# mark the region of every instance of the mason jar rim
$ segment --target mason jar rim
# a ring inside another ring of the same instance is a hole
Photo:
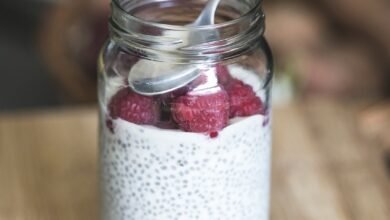
[[[161,29],[167,29],[177,31],[188,31],[212,29],[218,29],[238,24],[239,23],[250,18],[254,14],[258,12],[261,7],[262,0],[252,0],[255,1],[254,6],[250,8],[250,10],[245,13],[234,19],[216,24],[197,26],[191,26],[177,25],[167,24],[150,21],[137,17],[126,11],[122,4],[119,2],[122,0],[112,0],[112,6],[114,10],[119,10],[123,16],[138,23],[142,23],[149,26],[154,27]]]
[[[150,4],[154,3],[175,2],[171,0],[113,0],[112,5],[112,13],[109,26],[110,30],[110,39],[116,42],[130,52],[134,53],[139,56],[155,60],[173,60],[180,63],[194,63],[215,62],[215,60],[228,60],[241,55],[251,50],[260,44],[259,38],[263,35],[265,27],[264,23],[265,17],[261,7],[262,0],[248,0],[244,1],[236,0],[239,5],[235,5],[234,1],[227,2],[230,11],[236,10],[241,16],[237,18],[232,16],[231,20],[217,24],[198,27],[191,27],[159,23],[136,17],[137,10],[141,11]],[[195,1],[189,1],[189,3],[195,3]]]

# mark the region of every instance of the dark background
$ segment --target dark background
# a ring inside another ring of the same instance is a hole
[[[48,106],[56,105],[60,103],[57,92],[44,62],[39,55],[36,44],[37,32],[44,13],[54,4],[50,1],[24,0],[16,1],[6,0],[0,2],[0,68],[1,72],[0,89],[0,110],[7,110]]]

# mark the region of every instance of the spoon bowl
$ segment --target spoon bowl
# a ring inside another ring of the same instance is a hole
[[[134,65],[138,65],[137,68],[132,68],[128,78],[129,86],[136,92],[143,95],[150,96],[158,95],[173,91],[177,89],[185,86],[200,76],[201,72],[197,66],[193,65],[175,65],[168,68],[162,68],[167,69],[160,73],[156,72],[149,76],[142,71],[143,67],[147,68],[148,65],[157,65],[152,61],[140,61]],[[186,26],[195,27],[215,24],[214,23],[216,10],[221,0],[209,0],[197,19],[192,23]],[[207,37],[200,34],[195,34],[189,37],[189,42],[195,42]],[[157,66],[155,69],[159,69]]]

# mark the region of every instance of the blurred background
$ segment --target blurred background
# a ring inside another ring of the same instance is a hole
[[[323,0],[268,0],[263,3],[267,17],[267,26],[266,33],[275,55],[276,65],[276,76],[274,96],[275,103],[287,103],[293,100],[318,97],[336,100],[340,102],[363,102],[377,110],[377,106],[386,106],[390,93],[390,2],[382,0],[341,0],[337,1]],[[107,36],[107,18],[109,14],[109,0],[21,0],[17,1],[3,0],[0,4],[0,68],[2,72],[0,83],[0,111],[28,110],[45,107],[88,105],[96,102],[96,59],[99,49]]]

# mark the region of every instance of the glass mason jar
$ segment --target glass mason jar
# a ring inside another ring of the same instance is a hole
[[[208,25],[199,27],[186,25],[193,22],[206,4],[207,0],[113,0],[112,5],[112,15],[110,21],[110,38],[102,50],[99,61],[100,147],[100,161],[102,196],[102,219],[155,220],[193,219],[216,220],[268,220],[270,180],[271,137],[270,104],[270,93],[273,75],[271,53],[263,36],[264,28],[264,17],[261,7],[261,0],[222,0],[218,8],[214,25]]]

